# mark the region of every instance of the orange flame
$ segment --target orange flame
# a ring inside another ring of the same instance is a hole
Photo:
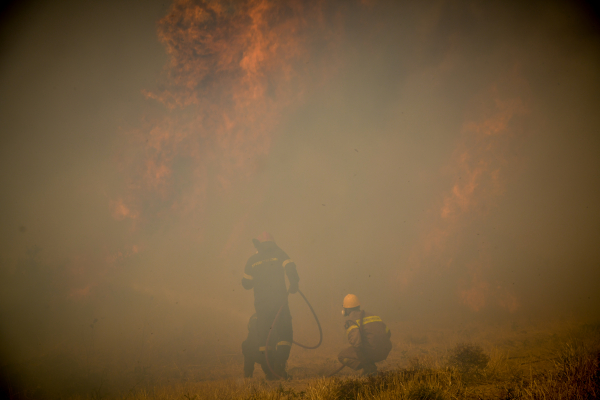
[[[194,229],[188,232],[193,240],[202,241],[206,234],[197,226],[204,226],[209,200],[226,192],[254,176],[271,150],[280,120],[301,101],[307,86],[318,76],[328,76],[336,64],[329,61],[335,52],[323,52],[321,44],[333,48],[339,40],[339,22],[325,23],[322,0],[294,0],[282,2],[277,0],[174,0],[167,14],[158,23],[158,36],[169,58],[161,84],[158,89],[144,92],[146,98],[156,101],[158,112],[146,117],[139,129],[127,132],[128,143],[122,147],[120,161],[126,188],[109,202],[113,219],[130,222],[132,232],[160,219],[184,219],[193,221]],[[223,252],[235,246],[245,227],[245,216],[233,227]],[[312,46],[318,41],[321,48],[320,54],[326,54],[327,62],[309,62]],[[255,198],[244,200],[248,208],[263,201],[259,193]],[[313,68],[320,68],[319,74],[311,74]],[[122,258],[117,254],[114,263]],[[182,224],[184,230],[190,224]]]
[[[491,87],[491,95],[494,99],[494,105],[490,115],[479,122],[475,121],[469,121],[464,124],[462,134],[463,138],[456,152],[454,168],[458,176],[451,191],[445,196],[440,214],[443,219],[456,217],[461,213],[465,213],[477,206],[477,202],[481,200],[488,200],[502,192],[502,186],[499,181],[501,169],[505,156],[502,142],[508,140],[503,136],[511,136],[507,126],[513,118],[523,114],[527,111],[520,98],[504,100],[497,98],[498,94],[497,85]]]
[[[118,200],[111,202],[112,214],[113,218],[117,220],[122,220],[126,218],[130,218],[134,219],[138,217],[136,213],[132,213],[130,209],[124,203],[123,199],[119,198]]]
[[[439,211],[423,234],[409,259],[410,269],[402,273],[398,280],[406,287],[413,279],[416,273],[426,265],[437,265],[443,268],[452,268],[459,271],[465,267],[457,264],[457,256],[465,245],[461,242],[463,229],[477,219],[481,220],[504,190],[503,171],[508,162],[509,151],[516,137],[515,120],[529,112],[521,96],[500,95],[499,85],[494,84],[476,102],[485,106],[477,112],[478,117],[469,119],[464,123],[459,141],[451,164],[447,169],[453,175],[453,182],[450,189],[443,195]],[[486,274],[491,268],[492,261],[487,246],[480,245],[476,252],[475,261],[467,263],[470,278],[459,283],[458,296],[461,302],[474,311],[479,311],[485,308],[491,300],[502,308],[511,312],[518,308],[518,301],[514,294],[498,285],[495,290],[486,279]],[[523,84],[517,74],[511,77],[511,88]]]
[[[141,160],[134,160],[133,191],[139,192],[127,206],[121,201],[113,214],[118,220],[130,215],[145,214],[149,208],[157,211],[168,208],[182,212],[201,211],[208,187],[227,191],[237,180],[249,178],[257,169],[257,159],[268,155],[277,125],[289,106],[300,99],[303,91],[302,76],[306,69],[311,30],[320,24],[321,1],[302,1],[248,0],[239,2],[175,0],[168,13],[158,24],[158,36],[170,58],[166,71],[166,81],[163,89],[146,93],[147,97],[158,101],[167,107],[165,115],[137,133],[137,142],[143,146]],[[160,194],[151,206],[140,197],[149,197],[148,192]]]

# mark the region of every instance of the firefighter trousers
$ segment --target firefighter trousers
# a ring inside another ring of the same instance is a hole
[[[282,307],[282,303],[276,305],[276,307],[271,306],[267,307],[256,307],[257,323],[259,344],[261,352],[268,351],[269,361],[275,372],[281,375],[285,370],[285,366],[289,356],[293,339],[292,319],[287,300]],[[269,331],[281,307],[281,311],[273,328],[275,331],[270,336],[270,343],[266,343],[269,336]]]
[[[386,348],[379,351],[369,351],[364,349],[351,346],[341,351],[338,356],[338,360],[343,364],[355,370],[366,368],[372,368],[376,362],[382,361],[386,359],[390,351]]]
[[[244,376],[248,378],[252,377],[255,367],[255,363],[259,363],[264,371],[265,375],[269,376],[271,374],[266,365],[264,361],[264,355],[259,350],[258,343],[254,340],[246,339],[242,344],[242,351],[244,358]]]

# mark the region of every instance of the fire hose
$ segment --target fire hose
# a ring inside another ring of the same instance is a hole
[[[323,337],[322,329],[318,318],[312,306],[303,293],[299,289],[298,292],[304,300],[308,306],[314,317],[318,327],[320,336],[318,344],[314,346],[307,346],[302,344],[295,341],[291,341],[295,344],[303,348],[308,349],[316,349],[321,345]],[[276,323],[284,307],[288,303],[283,303],[279,309],[274,319],[269,331],[266,344],[265,355],[266,363],[268,367],[272,374],[278,378],[283,379],[283,377],[276,373],[271,366],[269,361],[267,348],[270,341],[271,334]]]
[[[303,348],[313,350],[311,349],[316,349],[322,344],[323,334],[321,325],[319,320],[312,306],[304,294],[298,289],[298,292],[306,303],[311,311],[316,322],[319,330],[319,342],[314,346],[307,346],[302,344],[295,341],[291,341],[295,344]],[[268,367],[272,374],[278,378],[282,379],[284,378],[275,372],[270,364],[268,356],[268,352],[267,348],[270,341],[271,334],[280,315],[284,307],[288,303],[283,303],[279,309],[276,315],[270,328],[266,343],[265,353],[265,357],[266,363]],[[342,365],[339,369],[327,376],[330,377],[334,375],[343,369],[346,365]]]

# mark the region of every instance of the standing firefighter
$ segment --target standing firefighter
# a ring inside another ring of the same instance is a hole
[[[349,294],[343,299],[343,314],[346,318],[345,327],[348,340],[351,346],[341,352],[338,357],[339,361],[343,364],[355,370],[363,369],[363,375],[369,375],[374,374],[378,371],[375,363],[386,359],[392,347],[390,339],[391,333],[389,329],[381,319],[381,318],[361,309],[357,296]]]
[[[276,245],[272,236],[264,231],[260,236],[252,241],[258,252],[248,259],[245,268],[242,284],[245,289],[254,289],[254,303],[256,312],[259,347],[263,369],[269,371],[266,378],[273,379],[277,376],[287,378],[285,369],[293,340],[293,334],[291,316],[288,304],[288,289],[286,291],[285,274],[290,282],[289,293],[296,293],[298,289],[299,277],[297,273],[295,263]],[[270,343],[266,343],[270,329],[279,311],[279,315],[274,326],[275,332],[270,335]],[[276,375],[275,377],[266,365],[265,352],[267,352],[269,363]]]

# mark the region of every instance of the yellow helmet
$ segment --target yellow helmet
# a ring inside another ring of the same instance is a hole
[[[343,301],[343,307],[346,308],[354,308],[360,306],[359,300],[358,299],[356,295],[352,294],[347,294],[349,295],[346,295]]]

